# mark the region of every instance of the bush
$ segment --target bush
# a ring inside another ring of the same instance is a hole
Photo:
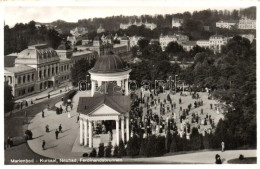
[[[88,153],[84,153],[83,156],[84,157],[88,157]]]
[[[99,157],[104,157],[104,143],[100,143],[99,145],[98,156]]]
[[[119,149],[117,145],[114,146],[113,157],[118,157],[118,149]]]
[[[169,151],[170,153],[170,149],[172,141],[172,135],[168,130],[166,137],[165,144],[167,154]]]
[[[89,155],[89,157],[96,157],[97,153],[95,148],[94,147]]]
[[[170,149],[170,152],[177,152],[177,135],[175,134],[173,134],[172,137]]]
[[[145,156],[150,157],[156,156],[160,156],[164,154],[165,152],[165,137],[163,136],[158,136],[158,137],[154,135],[153,135],[149,137],[148,138],[148,139],[145,151]]]
[[[107,157],[111,157],[112,146],[110,141],[108,145],[105,149],[105,156]]]
[[[127,155],[130,156],[135,156],[139,154],[140,148],[140,143],[139,139],[135,134],[134,136],[130,138],[127,144]]]
[[[118,157],[121,157],[126,156],[126,151],[125,146],[122,140],[120,140],[119,144]]]
[[[146,145],[147,142],[146,139],[143,139],[141,143],[139,154],[140,155],[145,155]]]

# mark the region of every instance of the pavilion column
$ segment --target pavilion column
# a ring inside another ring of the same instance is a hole
[[[121,80],[117,80],[117,86],[120,86],[121,88],[122,82],[121,84],[122,81]]]
[[[124,143],[125,140],[124,137],[124,118],[122,118],[121,121],[121,131],[122,137],[121,137]]]
[[[91,83],[91,96],[95,96],[94,95],[96,88],[96,84],[94,80],[92,80]]]
[[[125,95],[127,96],[129,94],[128,91],[128,79],[126,79],[125,82]]]
[[[87,120],[84,120],[84,146],[87,146],[88,141],[87,140],[87,136],[88,124]]]
[[[98,86],[99,88],[102,84],[102,81],[97,81],[98,82]]]
[[[126,117],[126,138],[128,142],[129,140],[129,117]]]
[[[83,119],[80,119],[80,145],[84,144],[83,143]]]
[[[117,118],[116,123],[116,138],[117,136],[116,141],[117,141],[116,144],[119,145],[119,120]]]
[[[92,148],[92,121],[89,121],[89,147]]]

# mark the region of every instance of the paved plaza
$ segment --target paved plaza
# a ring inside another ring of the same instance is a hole
[[[78,118],[77,107],[79,97],[87,97],[91,95],[90,91],[79,91],[74,97],[72,101],[73,109],[61,114],[57,115],[55,110],[44,109],[45,115],[43,119],[42,115],[41,111],[33,118],[27,128],[33,132],[33,140],[28,141],[28,145],[34,152],[43,156],[54,158],[62,158],[81,157],[84,152],[90,153],[91,149],[87,147],[79,145],[79,121],[77,124],[77,116]],[[203,108],[205,113],[200,116],[206,116],[206,112],[213,117],[216,122],[223,116],[221,114],[217,114],[215,110],[210,110],[210,103],[214,104],[218,103],[214,100],[208,100],[207,93],[200,93],[200,99],[202,99],[204,103],[202,107],[196,108],[192,108],[190,112],[199,112]],[[195,100],[191,98],[191,95],[186,96],[182,96],[178,93],[171,96],[172,100],[177,103],[176,110],[178,110],[181,105],[184,109],[191,103],[193,104]],[[58,128],[61,123],[62,127],[62,134],[60,132],[57,140],[55,136],[55,132]],[[167,93],[162,93],[154,97],[158,99],[159,96],[162,101],[166,99]],[[44,139],[46,143],[45,150],[42,150],[42,142]],[[49,125],[50,131],[48,134],[45,130],[45,125]],[[62,104],[61,100],[54,105],[59,108]],[[180,106],[178,102],[180,96],[182,99],[182,103]],[[165,113],[164,118],[171,115]],[[98,143],[94,143],[94,147],[98,147]],[[158,109],[159,111],[158,105],[157,109],[154,108],[155,113]],[[65,108],[63,105],[63,111]],[[95,142],[95,140],[92,141]]]

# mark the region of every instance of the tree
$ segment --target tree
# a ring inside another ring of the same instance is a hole
[[[113,157],[118,157],[118,146],[116,145],[114,146]]]
[[[8,82],[4,82],[4,112],[6,113],[12,111],[14,107],[15,102],[14,101],[14,96],[12,94],[12,88],[9,84],[8,86]]]
[[[140,148],[139,155],[145,155],[146,148],[147,140],[146,139],[142,139]]]
[[[86,80],[87,76],[88,74],[89,76],[88,70],[89,70],[93,67],[95,63],[95,59],[94,59],[90,61],[86,59],[82,58],[84,59],[81,59],[75,62],[75,63],[71,69],[71,79],[73,86],[78,86],[78,83],[82,80]]]
[[[176,54],[177,53],[184,52],[184,51],[183,47],[176,42],[172,42],[168,43],[168,44],[165,49],[165,52],[169,54]]]
[[[96,157],[97,153],[95,148],[94,147],[89,155],[89,157]]]
[[[133,135],[135,136],[131,137],[127,143],[127,155],[130,156],[135,156],[139,154],[140,148],[140,142],[138,137],[136,136],[138,135]]]
[[[166,150],[167,153],[171,151],[170,150],[172,142],[172,134],[168,131],[166,135],[166,140],[165,144]]]
[[[121,157],[126,156],[126,151],[125,146],[123,140],[120,140],[119,144],[118,153],[118,157]]]
[[[142,40],[141,38],[138,42],[138,46],[140,47],[141,51],[142,51],[148,46],[150,41],[148,39],[144,38]]]
[[[98,157],[104,157],[104,151],[105,147],[104,149],[104,143],[101,143],[99,144]]]
[[[112,147],[111,142],[109,142],[108,145],[105,150],[105,156],[107,157],[111,157],[111,153]]]

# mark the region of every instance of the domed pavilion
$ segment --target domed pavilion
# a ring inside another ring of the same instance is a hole
[[[107,55],[101,55],[97,60],[93,68],[89,72],[91,76],[91,97],[80,97],[77,111],[80,113],[80,144],[91,148],[94,147],[98,147],[97,143],[104,143],[106,146],[110,141],[114,147],[114,145],[119,145],[119,141],[120,139],[129,141],[129,119],[130,103],[130,99],[128,87],[129,74],[131,71],[124,63],[120,57],[114,54],[109,54]],[[101,131],[103,132],[98,131],[98,128],[102,128]],[[119,126],[121,131],[119,133]]]

